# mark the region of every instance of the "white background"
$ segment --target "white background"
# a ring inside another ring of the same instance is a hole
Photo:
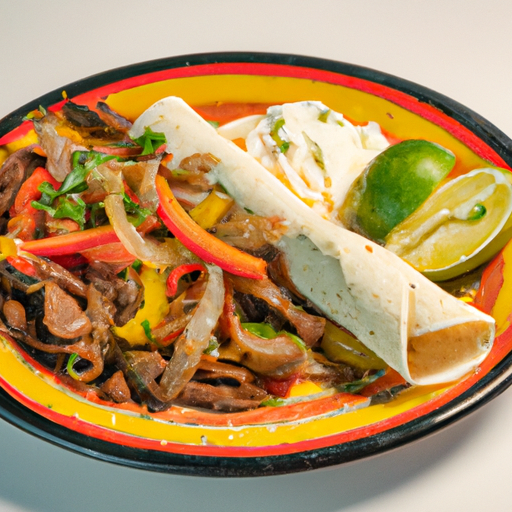
[[[262,51],[300,54],[333,59],[375,68],[427,86],[467,105],[512,137],[512,3],[507,0],[319,0],[283,1],[116,0],[58,1],[0,0],[0,118],[37,96],[97,72],[145,60],[176,55],[214,51]],[[0,420],[0,511],[54,511],[59,512],[169,510],[184,512],[278,511],[283,512],[387,511],[446,512],[491,510],[499,512],[512,510],[512,389],[451,428],[396,451],[341,467],[308,473],[254,479],[213,479],[156,474],[107,464],[68,452],[30,436]]]

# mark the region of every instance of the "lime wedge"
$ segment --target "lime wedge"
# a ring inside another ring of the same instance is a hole
[[[453,168],[456,159],[453,153],[434,143],[423,140],[407,140],[390,147],[378,155],[368,166],[349,191],[341,213],[342,220],[347,227],[376,241],[383,242],[385,237],[391,230],[419,207]]]
[[[386,238],[386,248],[408,262],[415,268],[434,281],[443,281],[454,277],[473,269],[487,261],[503,247],[512,235],[512,174],[506,170],[485,168],[472,171],[449,182],[440,188],[411,215],[393,229]]]

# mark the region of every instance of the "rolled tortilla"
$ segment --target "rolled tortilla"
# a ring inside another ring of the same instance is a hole
[[[330,318],[346,328],[410,382],[422,385],[449,382],[461,377],[478,366],[490,351],[494,338],[495,324],[492,318],[450,295],[416,271],[397,256],[378,245],[325,219],[314,212],[250,155],[220,135],[179,97],[169,97],[155,103],[136,120],[130,133],[133,138],[141,136],[147,127],[166,135],[168,152],[174,153],[169,168],[176,168],[183,159],[196,153],[212,153],[220,162],[212,172],[214,177],[239,204],[262,216],[277,216],[287,221],[287,235],[279,244],[290,264],[290,274],[298,288]]]

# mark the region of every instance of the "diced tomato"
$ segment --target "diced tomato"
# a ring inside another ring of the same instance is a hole
[[[299,378],[299,374],[295,374],[284,380],[279,380],[267,378],[263,379],[263,386],[266,391],[270,394],[281,397],[283,398],[287,396],[292,386],[298,382]]]

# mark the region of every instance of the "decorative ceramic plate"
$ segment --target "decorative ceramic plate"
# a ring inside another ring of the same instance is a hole
[[[24,430],[67,449],[104,460],[143,469],[173,473],[220,476],[252,476],[296,472],[340,464],[387,451],[429,434],[461,418],[502,392],[511,383],[512,363],[512,330],[510,324],[512,285],[512,247],[510,243],[486,270],[484,291],[480,290],[480,306],[496,319],[498,332],[492,352],[476,371],[455,384],[432,387],[412,387],[387,404],[369,405],[364,395],[341,401],[338,395],[282,407],[266,407],[240,413],[216,414],[204,411],[173,407],[167,411],[150,414],[137,407],[120,406],[87,398],[71,391],[12,340],[3,338],[0,342],[0,416]],[[460,173],[490,164],[509,169],[512,164],[512,141],[484,119],[452,100],[415,84],[377,71],[338,62],[291,55],[243,53],[224,53],[175,57],[124,67],[96,75],[63,87],[31,102],[0,121],[0,151],[11,152],[34,139],[32,123],[22,118],[41,105],[48,109],[57,109],[63,104],[63,90],[75,103],[93,105],[101,98],[114,110],[132,121],[157,100],[170,95],[178,96],[207,116],[214,106],[253,103],[263,109],[270,104],[317,99],[355,122],[377,121],[385,132],[400,138],[423,138],[441,144],[456,154]]]

